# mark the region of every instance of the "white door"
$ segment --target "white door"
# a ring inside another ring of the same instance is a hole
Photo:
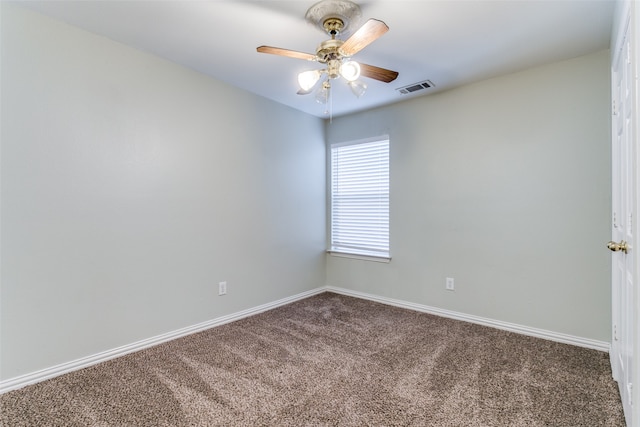
[[[635,145],[634,141],[635,109],[634,101],[635,93],[632,55],[633,39],[627,22],[623,35],[616,46],[612,59],[612,172],[612,241],[607,245],[612,251],[612,311],[613,315],[611,359],[614,378],[618,383],[626,420],[628,426],[635,426],[640,421],[632,422],[632,415],[635,335],[637,331],[634,319],[636,309],[634,259],[634,231],[636,218]]]

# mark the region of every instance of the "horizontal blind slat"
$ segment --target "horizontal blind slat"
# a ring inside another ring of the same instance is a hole
[[[331,213],[332,217],[331,232],[332,239],[331,246],[333,250],[358,253],[377,254],[388,257],[389,251],[389,140],[385,139],[371,142],[335,146],[331,147]]]

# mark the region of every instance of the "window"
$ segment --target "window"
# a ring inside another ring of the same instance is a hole
[[[331,247],[330,252],[385,258],[389,258],[389,138],[387,137],[368,140],[336,144],[331,145]]]

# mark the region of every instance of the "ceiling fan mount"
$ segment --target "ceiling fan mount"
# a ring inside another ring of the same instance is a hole
[[[331,36],[336,36],[340,34],[346,35],[354,25],[357,25],[362,15],[360,7],[354,2],[347,0],[321,0],[310,7],[305,14],[305,20],[309,23],[326,32]]]
[[[329,18],[324,21],[323,25],[323,29],[333,38],[340,34],[344,27],[344,22],[339,18]]]

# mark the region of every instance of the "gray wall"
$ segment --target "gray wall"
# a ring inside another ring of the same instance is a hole
[[[241,91],[161,59],[21,9],[2,4],[2,149],[1,170],[2,188],[1,329],[0,378],[7,379],[229,314],[325,285],[325,145],[321,120]],[[228,295],[217,296],[217,281],[228,281]]]
[[[2,7],[1,251],[0,323],[0,379],[11,378],[320,287],[326,284],[582,337],[610,341],[609,257],[603,245],[609,238],[610,174],[608,52],[603,52],[499,78],[356,115],[334,119],[325,129],[321,120],[259,98],[163,60],[4,3]],[[325,256],[325,132],[329,143],[389,133],[391,140],[391,227],[392,263],[385,264]],[[217,281],[227,280],[230,293],[217,297]],[[455,277],[456,292],[444,291],[444,277]]]
[[[383,108],[336,119],[326,126],[328,142],[338,142],[389,133],[391,146],[391,262],[387,264],[328,256],[327,284],[348,289],[595,340],[610,342],[610,255],[604,246],[610,235],[610,196],[609,53],[602,52],[513,74]],[[455,278],[456,292],[445,291],[445,277]]]

